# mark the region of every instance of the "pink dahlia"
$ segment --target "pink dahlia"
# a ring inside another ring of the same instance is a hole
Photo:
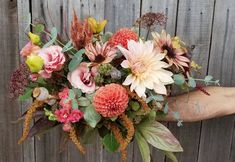
[[[114,48],[108,45],[108,43],[106,43],[103,45],[101,45],[101,44],[97,42],[96,45],[94,45],[91,43],[87,45],[85,49],[86,49],[86,53],[85,53],[90,60],[94,65],[100,64],[104,63],[103,64],[111,62],[116,55],[117,50]]]
[[[154,40],[154,45],[155,49],[158,53],[162,53],[164,54],[167,61],[170,65],[175,65],[178,69],[180,68],[184,71],[185,68],[189,67],[189,63],[190,61],[186,56],[188,52],[187,53],[187,49],[181,46],[182,42],[180,41],[178,37],[171,38],[169,34],[168,34],[163,30],[161,33],[161,34],[154,32],[156,33],[152,33]]]
[[[128,93],[125,88],[118,84],[117,84],[111,83],[113,84],[109,84],[98,89],[95,94],[93,100],[93,104],[97,112],[101,114],[102,116],[107,117],[115,117],[123,113],[127,107],[128,105],[129,98],[128,97]]]
[[[126,28],[123,28],[119,30],[115,33],[113,35],[110,39],[109,41],[109,45],[112,47],[114,47],[118,45],[122,45],[125,48],[127,48],[127,44],[129,40],[139,41],[138,40],[138,36],[135,32],[130,29]]]

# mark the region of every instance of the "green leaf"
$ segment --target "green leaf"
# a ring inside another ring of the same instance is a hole
[[[79,106],[89,106],[90,105],[90,101],[86,98],[84,97],[80,97],[79,99],[78,97],[78,102]]]
[[[36,33],[40,33],[44,31],[45,27],[43,24],[36,24],[34,27],[34,32]]]
[[[148,103],[154,100],[155,101],[161,102],[164,101],[164,97],[161,95],[153,95],[149,96],[146,100],[147,104]]]
[[[189,77],[188,78],[188,83],[190,87],[195,88],[196,87],[196,83],[194,79],[195,78]]]
[[[79,57],[74,57],[69,63],[68,68],[69,66],[69,71],[72,71],[76,69],[76,68],[81,62],[83,58],[81,56],[78,58]]]
[[[98,135],[98,130],[88,126],[86,126],[84,132],[84,133],[81,138],[82,142],[82,143],[86,144],[90,144],[91,143],[96,139],[96,135]]]
[[[156,121],[155,121],[153,122],[152,122],[141,124],[138,125],[137,128],[141,133],[148,143],[157,148],[161,150],[172,152],[182,152],[183,150],[179,142],[178,141],[168,129],[167,127],[166,127],[162,124]]]
[[[130,101],[131,108],[135,111],[139,110],[140,106],[140,104],[138,102],[134,101]]]
[[[51,30],[51,40],[44,45],[43,48],[46,48],[54,44],[57,38],[57,30],[54,26]]]
[[[175,153],[164,151],[163,152],[166,156],[168,158],[171,160],[173,161],[171,162],[178,162],[178,161],[175,155],[173,154]]]
[[[24,101],[28,99],[32,96],[33,89],[29,88],[28,88],[24,91],[26,92],[22,95],[20,95],[18,99],[21,101]]]
[[[77,58],[79,58],[85,53],[85,49],[81,49],[76,53],[73,55]]]
[[[183,85],[185,82],[185,77],[181,74],[177,74],[173,76],[174,82],[176,85]]]
[[[72,41],[70,39],[69,43],[68,41],[64,47],[63,46],[62,52],[66,52],[72,49],[74,47],[71,48],[72,45]]]
[[[163,110],[165,114],[167,114],[169,109],[169,107],[168,103],[166,103]]]
[[[74,99],[75,98],[75,94],[73,90],[71,88],[69,91],[69,97],[70,99]]]
[[[119,147],[119,144],[115,138],[116,137],[112,134],[114,133],[110,133],[106,135],[105,136],[102,141],[103,144],[107,150],[111,152],[115,152]]]
[[[212,80],[213,78],[213,76],[209,75],[205,77],[204,80],[206,82],[208,82]]]
[[[93,100],[94,93],[90,94],[85,94],[86,98],[90,100],[91,103]]]
[[[72,108],[74,109],[78,109],[78,104],[76,100],[77,99],[72,99]]]
[[[85,120],[88,124],[89,125],[93,128],[95,128],[97,124],[101,119],[101,118],[100,114],[97,113],[93,106],[94,105],[89,105],[89,106],[85,108],[84,113],[84,118]]]
[[[137,131],[135,133],[135,138],[137,142],[142,158],[143,162],[150,162],[151,160],[150,155],[150,151],[149,146],[144,137]]]

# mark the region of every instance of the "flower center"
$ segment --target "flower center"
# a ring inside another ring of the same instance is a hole
[[[145,72],[146,68],[145,70],[146,65],[141,61],[137,61],[139,62],[135,62],[131,68],[133,74],[137,76],[138,76]]]
[[[163,45],[162,49],[167,51],[167,56],[169,56],[171,58],[175,58],[176,55],[175,54],[173,48],[165,44],[166,45]]]
[[[91,78],[92,80],[91,76],[92,77],[90,73],[85,73],[81,80],[82,80],[83,83],[88,86],[91,84]]]
[[[99,63],[103,62],[105,59],[105,57],[103,55],[99,54],[95,57],[95,58],[94,62]]]

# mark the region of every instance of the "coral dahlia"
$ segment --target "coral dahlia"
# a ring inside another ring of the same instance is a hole
[[[138,35],[133,31],[127,28],[123,28],[119,30],[115,33],[113,35],[110,39],[109,42],[110,46],[114,47],[118,45],[122,45],[125,48],[127,48],[127,44],[129,40],[139,41],[138,40]]]
[[[115,117],[123,113],[127,107],[128,105],[129,98],[128,97],[128,93],[125,88],[118,84],[117,84],[111,83],[113,84],[109,84],[98,89],[94,96],[93,100],[93,104],[97,112],[101,114],[102,116],[107,117]]]

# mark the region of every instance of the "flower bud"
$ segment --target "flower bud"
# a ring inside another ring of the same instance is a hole
[[[44,60],[39,56],[35,54],[31,54],[31,55],[27,57],[26,63],[28,66],[30,70],[30,71],[34,73],[34,72],[38,72],[42,69],[44,64]]]
[[[40,45],[41,44],[41,40],[39,36],[35,34],[34,34],[31,32],[29,32],[28,35],[32,43],[36,45]]]

